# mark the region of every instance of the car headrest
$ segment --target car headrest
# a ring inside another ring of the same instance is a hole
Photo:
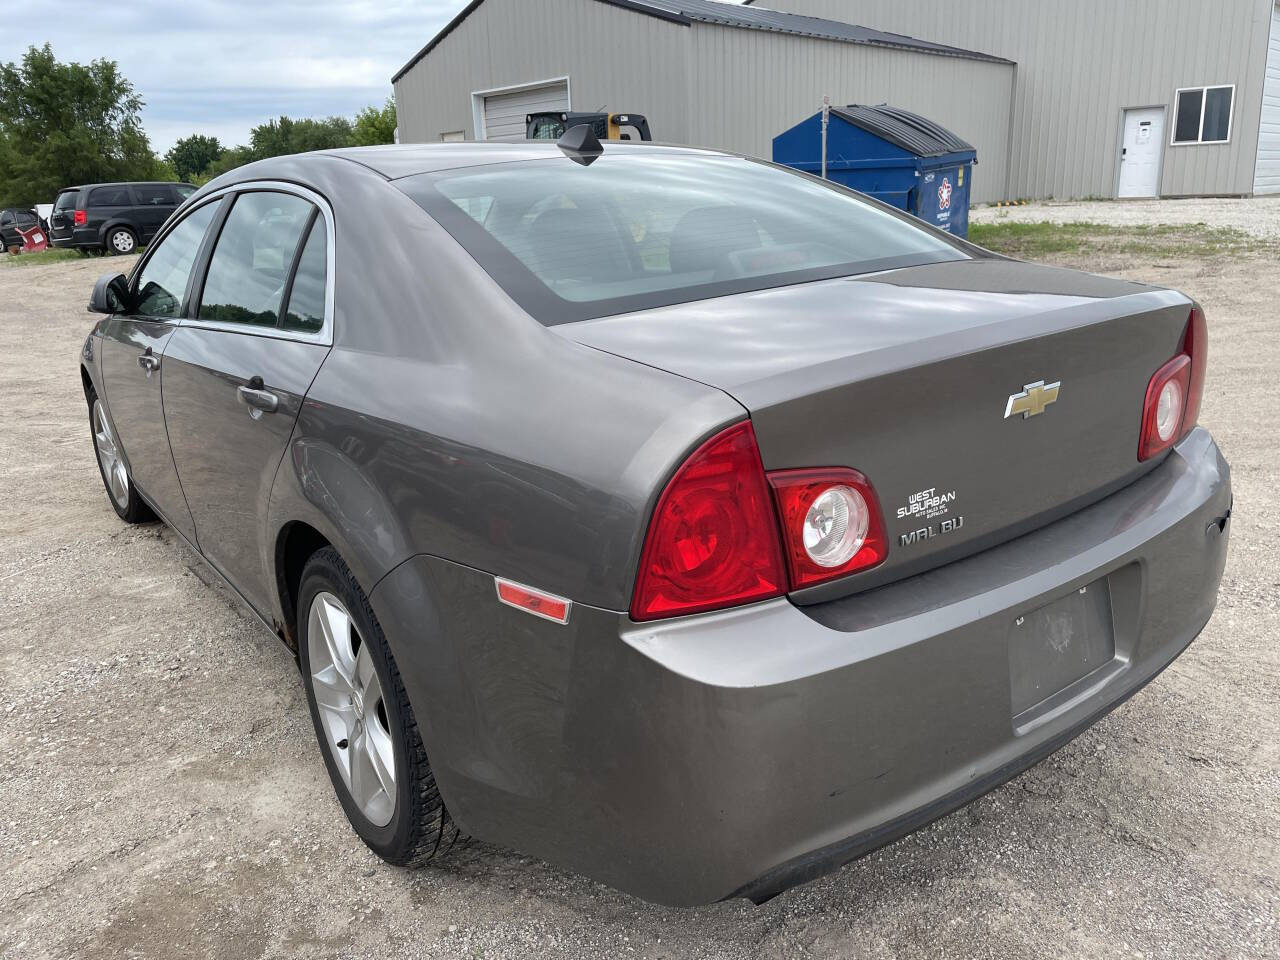
[[[589,208],[553,208],[540,213],[530,226],[527,241],[534,269],[545,280],[551,281],[572,279],[593,282],[603,282],[624,278],[633,272],[617,223],[604,210]]]
[[[695,208],[682,215],[671,233],[669,248],[670,269],[674,273],[713,271],[717,269],[726,255],[741,250],[757,248],[761,245],[758,222],[749,214],[737,207],[725,205]]]

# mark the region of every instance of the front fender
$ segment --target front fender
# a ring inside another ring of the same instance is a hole
[[[106,402],[100,367],[102,329],[107,317],[97,321],[93,328],[87,335],[80,349],[79,360],[83,386],[87,397],[88,389],[92,388],[95,394]]]

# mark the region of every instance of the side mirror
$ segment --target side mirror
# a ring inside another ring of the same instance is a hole
[[[129,299],[128,281],[122,273],[102,275],[95,284],[88,305],[88,312],[111,314],[123,311]]]

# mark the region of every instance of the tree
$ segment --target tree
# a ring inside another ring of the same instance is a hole
[[[165,155],[165,159],[173,168],[178,180],[189,181],[203,176],[223,154],[223,149],[217,138],[201,134],[195,134],[179,139]]]
[[[270,157],[308,151],[343,147],[352,145],[352,123],[347,118],[338,116],[321,119],[304,118],[295,120],[282,115],[278,120],[272,120],[253,128],[250,133],[250,150],[255,160]]]
[[[353,145],[363,146],[394,143],[395,139],[395,132],[397,125],[397,117],[394,98],[388,98],[382,108],[371,105],[361,110],[356,116],[353,129]]]
[[[353,122],[346,117],[336,116],[321,119],[280,117],[251,128],[249,145],[226,148],[196,179],[201,182],[218,176],[246,163],[271,157],[308,151],[393,142],[396,120],[394,100],[388,98],[383,107],[369,106],[360,111]],[[169,159],[176,168],[178,162],[170,150]]]
[[[19,65],[11,62],[0,66],[0,206],[51,202],[60,188],[79,183],[100,181],[150,179],[164,174],[141,127],[140,114],[143,102],[113,60],[97,59],[87,65],[57,62],[48,43],[41,48],[30,47]]]
[[[213,179],[222,174],[250,162],[255,159],[248,147],[238,146],[224,149],[218,160],[212,163],[201,180]]]

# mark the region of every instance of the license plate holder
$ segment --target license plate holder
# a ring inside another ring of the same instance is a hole
[[[1115,656],[1115,639],[1110,591],[1107,578],[1101,578],[1018,618],[1010,628],[1009,661],[1012,714],[1016,716],[1033,707],[1112,661]]]

